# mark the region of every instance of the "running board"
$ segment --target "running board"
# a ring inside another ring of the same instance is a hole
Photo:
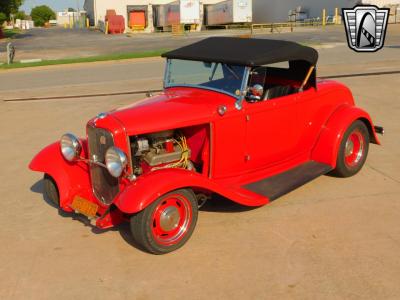
[[[307,162],[287,171],[274,176],[263,179],[262,180],[245,185],[243,188],[264,196],[269,198],[270,202],[289,192],[324,174],[325,174],[332,170],[332,166],[312,161]]]

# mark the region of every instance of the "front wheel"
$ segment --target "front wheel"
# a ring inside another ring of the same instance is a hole
[[[361,121],[357,120],[347,129],[343,137],[339,150],[337,158],[336,167],[332,172],[333,176],[344,177],[349,177],[354,175],[360,171],[364,164],[366,160],[369,148],[370,139],[368,130],[365,124]]]
[[[189,239],[196,225],[198,214],[198,207],[196,198],[193,192],[188,189],[181,189],[166,194],[162,196],[145,209],[131,217],[130,224],[132,235],[135,241],[146,250],[155,254],[164,254],[175,250],[183,246]]]
[[[44,189],[43,192],[45,197],[49,200],[50,200],[53,205],[58,208],[59,206],[59,193],[57,185],[55,181],[50,175],[46,174],[45,173],[43,181],[44,185]]]

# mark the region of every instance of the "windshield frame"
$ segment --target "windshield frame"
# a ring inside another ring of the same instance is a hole
[[[240,93],[236,94],[237,93],[231,93],[225,90],[204,86],[193,84],[168,84],[167,79],[169,72],[172,60],[168,58],[166,62],[165,73],[164,71],[163,87],[164,89],[176,87],[186,87],[195,88],[214,91],[216,92],[225,94],[234,98],[237,100],[236,105],[237,109],[241,109],[241,103],[244,98],[245,92],[247,89],[248,80],[251,68],[243,65],[244,69],[243,76],[240,88]],[[197,61],[195,60],[187,60],[190,61]],[[223,63],[219,62],[213,62],[216,63]],[[201,62],[203,61],[198,61]]]

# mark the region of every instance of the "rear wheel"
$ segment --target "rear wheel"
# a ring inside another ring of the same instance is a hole
[[[55,205],[58,209],[59,205],[59,194],[57,185],[55,181],[50,175],[46,174],[44,176],[43,182],[44,180],[44,195],[47,199],[51,201],[51,203]]]
[[[196,198],[193,192],[188,189],[181,189],[169,193],[162,196],[149,206],[140,212],[131,217],[130,225],[132,234],[135,241],[146,250],[155,254],[164,254],[175,250],[183,246],[190,237],[196,225],[198,213],[198,207]]]
[[[361,121],[357,120],[347,129],[343,137],[339,150],[337,159],[336,168],[332,172],[333,175],[340,177],[349,177],[354,175],[360,171],[364,164],[366,160],[369,148],[369,143],[370,143],[368,130],[365,124]]]

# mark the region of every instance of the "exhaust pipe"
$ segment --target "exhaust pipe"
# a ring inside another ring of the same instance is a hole
[[[383,127],[379,126],[374,126],[375,132],[378,134],[384,135],[384,131],[385,132]]]

